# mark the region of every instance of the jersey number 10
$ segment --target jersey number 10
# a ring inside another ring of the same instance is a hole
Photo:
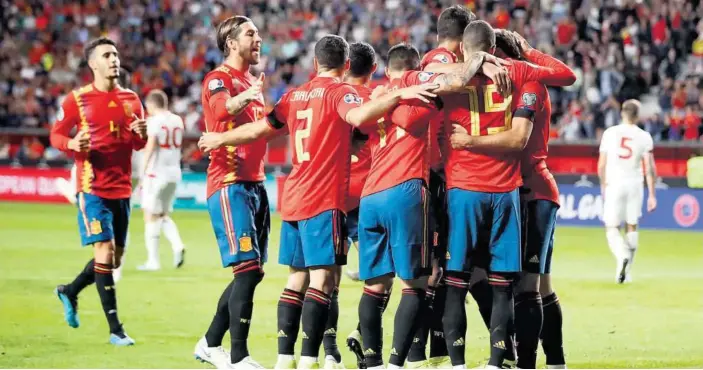
[[[471,122],[470,133],[471,136],[481,136],[481,114],[492,113],[504,113],[504,121],[502,126],[487,128],[487,134],[490,135],[505,131],[511,128],[512,114],[511,106],[512,100],[512,95],[503,98],[503,102],[498,102],[494,101],[494,96],[499,94],[496,85],[488,85],[484,86],[469,86],[467,91],[469,100],[470,118]],[[479,89],[482,96],[482,99],[479,99]],[[483,100],[483,104],[479,103]]]
[[[175,127],[170,129],[166,126],[161,126],[161,130],[165,133],[165,138],[163,142],[159,141],[159,146],[164,149],[180,148],[182,144],[183,138],[183,130],[179,127]]]

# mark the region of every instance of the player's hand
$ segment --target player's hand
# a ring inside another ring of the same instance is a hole
[[[532,47],[523,36],[518,33],[513,31],[512,34],[515,39],[516,40],[522,54],[524,55],[528,50],[532,49]]]
[[[484,52],[484,63],[491,63],[500,66],[507,66],[512,65],[512,62],[508,60],[500,58],[492,54]]]
[[[471,146],[473,138],[469,135],[467,130],[463,127],[454,123],[452,133],[450,137],[450,143],[453,149],[465,149]]]
[[[510,95],[512,91],[512,82],[510,79],[507,69],[500,65],[494,64],[495,63],[484,62],[481,68],[481,72],[487,77],[491,79],[495,84],[498,89],[498,91],[504,98]]]
[[[239,94],[246,104],[258,99],[263,91],[263,89],[265,78],[265,74],[262,72],[256,82],[248,89],[243,92],[244,93]]]
[[[425,103],[430,103],[430,99],[438,96],[430,91],[437,89],[440,86],[437,84],[428,83],[426,84],[416,85],[397,90],[397,94],[401,100],[408,100],[417,99]]]
[[[147,135],[147,129],[146,120],[138,117],[136,114],[133,114],[133,118],[136,119],[130,123],[130,129],[134,132],[138,134],[142,139],[146,139]]]
[[[89,134],[88,130],[85,129],[78,132],[75,137],[68,141],[68,148],[74,151],[79,152],[87,152],[90,148],[90,141]]]
[[[657,206],[657,202],[656,197],[650,196],[647,201],[647,211],[650,212],[654,211],[655,210]]]
[[[387,87],[384,85],[378,85],[372,92],[370,96],[371,101],[372,100],[376,99],[381,96],[387,93]]]
[[[220,148],[223,144],[221,134],[213,132],[205,133],[200,137],[198,142],[198,146],[201,151],[206,154],[216,149]]]

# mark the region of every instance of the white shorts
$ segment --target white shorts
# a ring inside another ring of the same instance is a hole
[[[640,183],[625,183],[617,184],[607,185],[605,191],[605,197],[603,205],[603,220],[606,226],[611,227],[619,227],[623,221],[627,224],[632,225],[637,225],[642,213],[644,186]]]
[[[175,199],[177,184],[177,182],[160,180],[157,178],[147,177],[142,184],[141,205],[144,210],[150,213],[155,214],[169,213],[173,211],[173,204]]]

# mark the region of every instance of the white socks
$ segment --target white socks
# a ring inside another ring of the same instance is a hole
[[[184,248],[184,246],[177,227],[174,221],[168,216],[162,218],[163,222],[162,226],[164,234],[171,245],[174,254],[180,253]]]
[[[606,227],[606,235],[609,247],[611,251],[615,257],[618,261],[626,257],[626,245],[624,240],[618,228],[610,227]]]
[[[629,263],[627,267],[627,270],[629,274],[638,246],[639,239],[639,235],[637,231],[627,232],[626,235],[627,245],[628,249],[627,258],[629,259]]]
[[[162,224],[162,219],[158,219],[155,221],[147,222],[145,225],[145,244],[147,251],[147,260],[146,265],[152,267],[158,268],[160,265],[159,251],[158,253],[160,235]]]
[[[301,356],[299,361],[298,364],[298,369],[309,369],[313,368],[313,365],[317,365],[318,363],[318,358],[316,357],[305,356]]]

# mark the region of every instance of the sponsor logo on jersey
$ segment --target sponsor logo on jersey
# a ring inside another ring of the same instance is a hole
[[[208,82],[208,89],[211,91],[224,87],[224,82],[220,79],[214,79]]]
[[[685,227],[691,227],[698,221],[700,214],[700,206],[698,200],[692,195],[688,194],[684,194],[679,196],[674,203],[673,210],[673,216],[678,225]]]
[[[361,104],[361,98],[357,95],[350,93],[349,93],[345,95],[343,99],[346,104]]]
[[[430,78],[435,74],[432,72],[423,72],[418,75],[419,82],[426,82],[430,80]]]

